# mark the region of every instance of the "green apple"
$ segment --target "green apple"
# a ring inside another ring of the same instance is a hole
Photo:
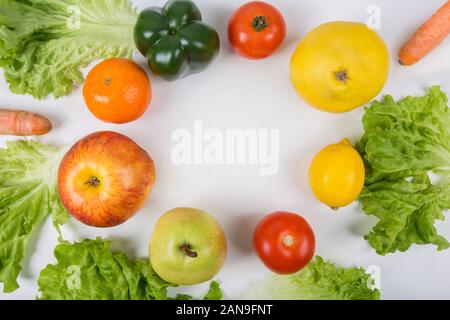
[[[227,246],[225,236],[221,227],[215,219],[210,215],[202,210],[189,208],[177,208],[166,213],[158,220],[150,241],[149,252],[151,263],[155,271],[162,279],[173,284],[182,285],[194,285],[210,280],[219,272],[223,265],[226,257]]]

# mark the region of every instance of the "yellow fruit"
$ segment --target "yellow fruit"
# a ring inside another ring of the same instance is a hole
[[[363,188],[365,179],[365,170],[363,161],[359,153],[355,150],[346,138],[342,142],[328,146],[320,151],[314,158],[310,167],[309,178],[312,190],[316,197],[323,203],[330,207],[335,209],[346,206],[350,204],[357,199]]]
[[[311,31],[299,44],[291,60],[291,80],[298,94],[309,104],[321,110],[336,113],[346,112],[361,106],[370,101],[380,93],[388,78],[390,61],[387,47],[381,38],[364,24],[352,22],[331,22],[322,25]]]

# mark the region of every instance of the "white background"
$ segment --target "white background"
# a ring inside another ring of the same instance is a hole
[[[86,108],[79,88],[66,98],[40,101],[10,93],[4,80],[0,77],[0,107],[30,110],[46,114],[57,126],[53,132],[38,141],[60,145],[70,144],[90,133],[101,130],[116,130],[131,137],[149,152],[157,163],[157,184],[146,207],[133,219],[119,227],[103,230],[86,227],[72,219],[63,229],[64,236],[72,241],[99,236],[113,240],[115,249],[128,251],[129,255],[146,257],[148,243],[153,226],[160,215],[169,209],[180,206],[198,207],[208,211],[216,217],[225,229],[229,245],[228,259],[219,277],[227,298],[239,298],[252,283],[269,274],[251,251],[251,234],[259,219],[264,215],[276,210],[287,210],[299,212],[308,219],[316,232],[318,254],[341,265],[380,266],[382,274],[382,295],[384,299],[419,299],[450,298],[450,250],[439,252],[432,246],[414,246],[406,253],[398,253],[384,257],[378,256],[362,237],[376,221],[364,214],[357,204],[335,213],[314,199],[308,185],[307,173],[310,160],[318,150],[345,137],[357,142],[362,133],[361,117],[362,109],[341,115],[322,113],[308,106],[298,98],[289,81],[289,61],[297,42],[310,30],[321,23],[334,20],[367,21],[367,7],[376,3],[382,10],[381,35],[391,49],[392,68],[389,80],[382,93],[397,97],[423,94],[428,86],[439,84],[450,94],[450,39],[418,65],[411,68],[400,67],[397,62],[397,52],[412,31],[446,1],[440,0],[290,0],[272,1],[284,14],[288,27],[288,36],[282,48],[271,58],[257,62],[246,60],[232,53],[227,43],[226,28],[229,17],[243,0],[212,1],[208,0],[197,0],[206,21],[218,29],[222,40],[222,49],[219,59],[205,72],[174,83],[167,83],[151,75],[154,97],[150,110],[137,122],[121,126],[105,124],[95,119]],[[195,120],[202,120],[206,127],[222,129],[249,128],[280,129],[280,174],[273,176],[260,176],[258,166],[176,166],[171,161],[171,133],[178,128],[191,129]],[[52,252],[57,236],[49,220],[32,240],[19,281],[21,288],[11,295],[0,294],[0,299],[33,299],[37,294],[36,280],[41,269],[54,261]],[[450,239],[450,221],[437,223],[440,233]],[[141,9],[151,5],[162,5],[162,1],[133,1]],[[184,290],[198,295],[205,290],[206,285]]]

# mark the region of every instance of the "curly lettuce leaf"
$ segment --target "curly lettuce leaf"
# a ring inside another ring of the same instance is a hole
[[[137,18],[137,13],[128,0],[0,0],[0,66],[4,68],[4,74],[12,92],[19,94],[30,94],[41,100],[52,93],[56,98],[70,94],[73,86],[82,84],[83,78],[80,68],[86,67],[92,60],[114,57],[131,57],[135,49],[132,33],[134,24]]]
[[[49,215],[53,216],[54,225],[59,231],[59,225],[65,223],[68,216],[60,201],[57,190],[57,174],[60,161],[66,150],[30,141],[7,142],[7,149],[0,149],[0,283],[3,283],[3,291],[12,292],[18,288],[17,278],[21,269],[21,263],[24,257],[26,248],[31,235],[44,221]]]
[[[53,250],[58,264],[49,265],[41,271],[38,280],[38,285],[42,300],[169,300],[167,293],[167,288],[173,285],[163,280],[155,273],[147,260],[141,259],[131,260],[123,253],[111,253],[111,242],[98,238],[94,240],[87,240],[73,244],[66,242],[60,244]],[[223,296],[218,282],[211,282],[210,291],[206,294],[205,299],[219,299]],[[191,296],[183,295],[178,295],[175,300],[191,300]]]
[[[367,214],[376,216],[380,221],[366,237],[371,245],[380,254],[392,253],[398,250],[402,252],[406,251],[414,244],[435,244],[440,251],[449,248],[450,244],[444,237],[438,234],[434,225],[436,221],[446,219],[442,211],[450,208],[450,189],[448,183],[440,183],[436,186],[431,183],[428,175],[424,174],[407,180],[389,181],[382,181],[371,184],[365,188],[360,197],[364,209]]]
[[[318,255],[307,267],[298,273],[286,276],[274,275],[255,285],[245,297],[251,299],[276,300],[380,300],[380,291],[377,289],[372,289],[373,284],[373,280],[369,274],[362,268],[351,267],[349,268],[338,268],[335,264],[326,261]]]
[[[162,300],[167,299],[167,288],[170,284],[161,279],[153,270],[147,261],[141,259],[131,260],[123,253],[111,253],[111,243],[99,238],[95,240],[86,240],[82,242],[73,244],[65,242],[60,244],[55,248],[54,253],[58,264],[48,266],[41,271],[38,280],[39,290],[42,294],[40,299],[47,300]]]
[[[446,239],[438,234],[434,225],[436,221],[445,219],[444,212],[450,209],[450,114],[447,97],[438,87],[431,87],[427,95],[420,97],[408,97],[397,102],[389,95],[381,102],[375,102],[366,110],[363,120],[365,133],[358,147],[366,163],[367,170],[366,185],[360,197],[365,212],[378,218],[379,222],[365,238],[378,254],[384,255],[398,251],[404,252],[414,244],[435,244],[439,250],[447,249],[450,245]],[[434,184],[430,178],[430,172],[436,175]]]
[[[220,284],[216,281],[212,281],[210,285],[209,291],[207,292],[203,298],[203,300],[222,300],[223,298],[223,293],[220,287]]]

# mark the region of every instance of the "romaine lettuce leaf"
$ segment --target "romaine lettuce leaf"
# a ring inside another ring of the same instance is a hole
[[[408,250],[413,244],[435,244],[439,250],[447,249],[450,245],[446,239],[438,234],[434,225],[437,220],[445,220],[444,210],[450,210],[450,114],[445,93],[438,87],[431,87],[427,95],[420,97],[408,97],[397,102],[389,95],[381,102],[375,102],[366,110],[363,120],[365,133],[358,147],[366,163],[367,170],[366,185],[360,197],[365,212],[378,218],[379,222],[365,238],[380,255]],[[429,177],[433,173],[433,182]]]
[[[21,265],[29,238],[51,213],[55,227],[59,230],[59,225],[64,223],[68,216],[59,199],[57,188],[57,174],[60,162],[66,150],[57,148],[32,141],[7,142],[7,149],[0,149],[0,283],[3,283],[3,291],[11,292],[18,288],[17,278],[21,269]]]
[[[19,94],[31,94],[36,98],[41,99],[51,94],[58,98],[70,93],[74,85],[79,85],[84,81],[80,68],[85,67],[93,60],[112,57],[131,57],[135,49],[132,33],[137,14],[129,0],[0,0],[0,66],[4,68],[4,75],[10,86],[10,90]]]
[[[258,283],[246,294],[245,298],[250,299],[277,300],[380,300],[380,291],[377,289],[373,289],[373,280],[369,274],[362,268],[351,267],[349,268],[339,268],[334,264],[326,261],[318,255],[306,268],[295,274],[286,276],[274,275]]]
[[[86,240],[73,244],[66,242],[59,244],[54,251],[57,263],[53,265],[49,265],[41,271],[38,281],[38,285],[42,300],[168,300],[167,287],[174,286],[161,279],[153,270],[148,260],[141,259],[131,260],[123,253],[111,253],[111,242],[98,238],[94,240]],[[218,283],[213,281],[204,299],[214,300],[222,298],[222,293]],[[173,299],[182,300],[191,300],[191,296],[179,295]]]

